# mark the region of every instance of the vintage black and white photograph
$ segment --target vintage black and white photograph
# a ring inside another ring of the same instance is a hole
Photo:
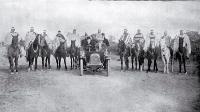
[[[200,1],[194,0],[0,0],[0,112],[200,112],[200,6]]]

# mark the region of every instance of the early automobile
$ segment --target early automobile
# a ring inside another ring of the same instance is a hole
[[[86,46],[82,46],[80,50],[80,75],[82,76],[84,73],[84,71],[89,71],[93,72],[93,73],[102,71],[106,71],[106,75],[108,76],[110,72],[110,59],[108,55],[108,53],[107,46],[103,43],[96,43],[95,46],[91,45],[92,43],[89,42]],[[99,47],[100,46],[102,47]]]

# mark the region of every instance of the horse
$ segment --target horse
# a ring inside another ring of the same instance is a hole
[[[68,56],[68,52],[66,40],[64,42],[60,42],[60,44],[56,50],[54,56],[56,60],[57,65],[57,69],[60,69],[61,67],[61,58],[63,58],[64,62],[65,68],[67,71],[66,58]]]
[[[154,49],[151,43],[150,45],[147,49],[146,53],[146,57],[148,61],[148,67],[147,72],[150,72],[151,71],[151,67],[152,61],[152,59],[154,63],[153,67],[153,71],[158,72],[157,61],[158,57],[160,53],[159,54],[160,50],[160,47],[159,46],[155,46],[155,47]]]
[[[76,47],[75,42],[76,44],[76,40],[71,40],[71,44],[69,54],[70,52],[71,65],[71,69],[77,68],[75,69],[77,69],[79,64],[79,60],[80,52],[79,54],[80,51],[78,47]]]
[[[45,66],[46,69],[48,66],[48,69],[51,69],[50,60],[51,55],[53,51],[51,50],[45,39],[46,38],[41,38],[40,40],[40,44],[38,45],[40,45],[39,49],[40,47],[40,52],[42,60],[42,68],[43,70]]]
[[[192,53],[191,52],[191,47],[189,38],[188,38],[186,34],[184,38],[182,39],[184,40],[179,40],[181,39],[176,37],[174,42],[174,46],[173,50],[174,48],[174,53],[179,62],[179,73],[181,73],[182,67],[182,63],[184,68],[184,73],[187,74],[186,67],[186,65],[185,65],[188,54]],[[182,45],[178,44],[182,41],[184,41],[182,43],[184,44]]]
[[[27,59],[29,63],[28,71],[33,70],[33,63],[35,60],[35,70],[37,70],[37,61],[39,54],[39,39],[40,39],[42,35],[41,34],[37,34],[36,37],[32,43],[30,43],[28,50],[28,55]]]
[[[135,58],[135,70],[137,70],[137,66],[141,72],[144,67],[144,55],[145,55],[142,44],[141,44],[137,42],[138,43],[135,43],[131,49],[131,57],[132,69],[134,69],[134,65],[133,64]],[[139,68],[138,66],[139,64]]]
[[[159,45],[161,49],[161,57],[164,64],[164,73],[167,73],[168,75],[169,71],[169,63],[171,55],[170,50],[169,46],[168,48],[167,45],[164,43],[166,42],[162,39],[160,42],[160,45]]]
[[[121,70],[123,70],[123,61],[125,60],[126,69],[130,68],[129,67],[129,62],[128,58],[130,54],[130,49],[126,46],[124,41],[123,40],[119,40],[118,47],[118,52],[120,57],[121,65]]]
[[[8,49],[7,54],[10,66],[11,74],[14,74],[14,70],[17,74],[18,72],[18,61],[19,55],[21,57],[20,53],[21,54],[20,46],[21,48],[23,45],[23,43],[21,39],[18,43],[18,36],[12,38],[12,42],[10,46],[9,44],[7,51]]]

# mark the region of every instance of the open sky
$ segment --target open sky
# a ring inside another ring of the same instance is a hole
[[[160,1],[156,2],[144,1],[145,2],[137,1],[134,2],[130,1],[98,1],[76,0],[69,1],[65,0],[0,0],[0,39],[3,39],[12,26],[16,27],[16,31],[20,33],[22,39],[31,26],[35,27],[36,33],[41,33],[45,29],[46,29],[50,37],[54,38],[58,30],[61,30],[65,35],[69,32],[72,32],[72,28],[76,28],[78,33],[82,36],[86,32],[89,34],[96,33],[98,28],[99,28],[108,35],[112,35],[118,38],[121,35],[124,28],[127,28],[131,35],[135,34],[138,28],[146,35],[150,29],[154,29],[158,36],[162,35],[164,30],[168,30],[169,33],[173,36],[178,33],[179,29],[189,30],[200,31],[200,2],[196,1],[184,1],[164,2]]]

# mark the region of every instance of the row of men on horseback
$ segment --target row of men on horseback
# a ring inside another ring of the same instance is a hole
[[[76,33],[76,29],[73,30],[73,33],[68,33],[67,36],[67,40],[63,34],[62,34],[60,30],[59,30],[54,39],[55,40],[50,41],[50,39],[45,29],[42,34],[38,34],[35,32],[33,27],[30,28],[30,32],[29,30],[26,35],[24,41],[21,37],[20,39],[19,33],[15,32],[15,28],[13,27],[12,26],[11,30],[6,36],[4,42],[5,47],[6,45],[6,50],[7,52],[5,54],[9,59],[9,62],[12,62],[12,67],[14,63],[11,60],[16,59],[14,60],[18,60],[18,56],[22,56],[22,52],[24,48],[26,54],[25,55],[26,58],[29,63],[29,67],[30,69],[32,64],[33,66],[33,60],[35,60],[35,65],[37,64],[37,58],[38,56],[42,57],[42,65],[43,67],[43,61],[46,60],[46,64],[48,59],[49,67],[50,69],[50,54],[54,54],[57,64],[57,68],[60,68],[60,62],[61,58],[65,59],[70,54],[70,58],[74,56],[77,60],[79,54],[76,53],[80,51],[81,50],[79,50],[81,46],[85,49],[89,49],[87,48],[88,44],[93,45],[88,48],[94,50],[98,45],[98,49],[101,49],[102,45],[105,42],[109,47],[109,43],[107,39],[105,39],[105,34],[100,32],[102,31],[100,30],[99,29],[97,34],[90,35],[92,36],[85,35],[83,39],[77,34]],[[87,40],[89,40],[93,41],[91,43],[87,43],[90,42]],[[35,70],[38,67],[36,66],[35,66]],[[13,49],[13,46],[15,46],[15,49]],[[14,51],[20,51],[15,53]],[[13,54],[14,55],[16,56],[14,58]],[[47,57],[44,60],[43,58]],[[66,65],[65,63],[65,67],[67,68]],[[9,58],[11,57],[13,58],[11,59]],[[10,70],[13,71],[13,70],[14,69]]]
[[[168,34],[166,30],[163,35],[159,41],[155,34],[153,30],[150,30],[150,32],[145,39],[143,35],[140,30],[141,29],[138,29],[136,34],[135,34],[132,39],[130,35],[127,30],[128,29],[124,29],[124,31],[120,39],[119,40],[119,49],[120,54],[121,64],[121,69],[123,69],[123,56],[125,60],[126,69],[130,68],[129,67],[129,62],[128,57],[131,56],[132,60],[132,70],[133,68],[133,58],[135,58],[136,66],[136,70],[137,68],[137,63],[138,61],[140,70],[142,66],[144,61],[144,54],[148,61],[148,67],[147,72],[150,71],[150,67],[152,62],[152,58],[154,61],[154,67],[153,67],[156,72],[158,71],[157,63],[156,61],[158,57],[159,54],[161,54],[165,67],[164,72],[168,73],[168,69],[169,57],[174,58],[174,54],[178,59],[179,63],[179,72],[181,72],[182,63],[184,67],[184,73],[187,73],[186,70],[185,62],[191,52],[191,48],[190,41],[187,35],[181,30],[180,31],[179,35],[177,36],[173,39]],[[124,50],[121,49],[123,49],[123,45],[125,46]]]

